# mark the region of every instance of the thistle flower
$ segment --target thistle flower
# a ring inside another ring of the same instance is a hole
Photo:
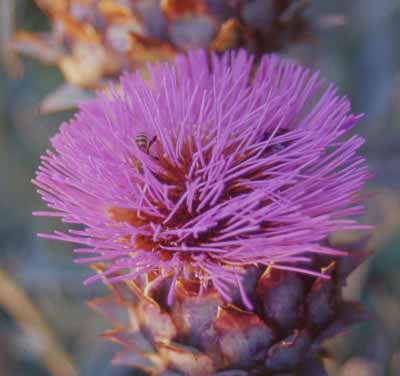
[[[252,56],[243,51],[208,56],[203,50],[176,57],[174,64],[160,63],[148,66],[149,79],[145,81],[139,73],[123,74],[119,89],[110,88],[107,94],[99,92],[96,100],[81,106],[81,110],[70,122],[63,124],[52,142],[53,149],[44,156],[34,183],[39,187],[39,193],[52,211],[35,213],[39,215],[58,216],[73,227],[66,233],[58,232],[42,236],[81,244],[76,253],[85,255],[78,263],[101,263],[98,274],[88,279],[88,283],[100,277],[117,292],[107,305],[120,305],[136,315],[138,321],[118,330],[117,340],[127,346],[131,365],[139,354],[157,350],[159,358],[151,357],[156,373],[171,368],[187,374],[206,374],[235,367],[261,372],[291,371],[319,348],[310,344],[344,312],[349,316],[341,301],[340,285],[363,256],[346,256],[343,250],[330,246],[326,239],[334,231],[366,228],[351,218],[362,211],[360,191],[369,174],[364,159],[356,153],[364,141],[358,135],[345,136],[362,116],[351,114],[348,98],[338,96],[334,85],[325,86],[318,75],[294,63],[281,60],[276,56],[264,56],[255,69]],[[174,362],[178,350],[172,342],[180,340],[203,351],[210,371],[179,368]],[[146,352],[127,339],[134,331],[151,342]],[[282,348],[297,353],[289,360],[282,359]],[[156,319],[149,323],[149,309]],[[244,339],[235,342],[233,338],[240,334]]]

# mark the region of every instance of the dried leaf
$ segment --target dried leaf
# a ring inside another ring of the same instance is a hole
[[[96,86],[104,75],[108,72],[112,71],[114,69],[110,69],[111,62],[110,57],[100,44],[86,43],[85,42],[75,44],[71,52],[71,55],[64,56],[60,59],[59,64],[61,70],[71,84],[78,86],[91,87]]]
[[[117,365],[122,365],[132,367],[139,368],[147,372],[154,373],[159,369],[156,363],[147,357],[138,353],[130,351],[125,352],[121,352],[116,354],[112,361],[112,364]]]
[[[45,97],[41,103],[40,108],[40,112],[43,114],[47,114],[62,111],[74,109],[79,105],[77,104],[84,102],[92,100],[94,98],[94,94],[91,92],[67,83],[62,85],[52,92]]]
[[[167,44],[160,43],[155,41],[148,38],[142,38],[137,35],[131,34],[133,41],[132,47],[129,51],[128,55],[131,63],[137,66],[140,66],[147,62],[167,60],[171,60],[174,56],[176,52],[172,47]]]
[[[68,0],[35,0],[35,2],[41,9],[47,13],[53,14],[66,12],[68,8],[69,2]]]
[[[243,29],[239,21],[234,19],[229,19],[222,24],[217,35],[210,45],[211,49],[214,49],[219,52],[239,46],[241,40],[241,36]]]
[[[174,22],[170,24],[170,31],[171,41],[178,47],[183,49],[206,48],[214,38],[216,33],[214,22],[209,16],[203,15],[198,16],[188,17],[178,19]]]
[[[90,300],[87,303],[91,309],[98,312],[108,320],[109,320],[117,327],[129,327],[129,316],[127,306],[119,301],[112,295],[105,297],[101,297]]]
[[[206,5],[203,0],[187,0],[183,1],[179,0],[161,0],[161,7],[162,11],[166,18],[170,20],[174,20],[185,15],[190,14],[198,14],[204,12]]]
[[[13,38],[10,43],[11,48],[16,52],[27,55],[33,58],[37,59],[46,64],[56,64],[63,55],[63,49],[53,38],[51,34],[38,34],[36,35],[22,30],[15,33]]]
[[[114,0],[101,0],[98,5],[98,9],[101,15],[109,22],[120,20],[125,20],[129,18],[135,18],[130,8],[126,4],[117,2]]]
[[[132,331],[121,329],[115,329],[104,332],[102,336],[108,339],[113,342],[117,343],[134,352],[145,353],[149,353],[154,352],[154,348],[151,344],[140,331]]]

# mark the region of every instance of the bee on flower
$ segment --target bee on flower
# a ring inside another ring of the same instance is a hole
[[[155,136],[149,141],[148,137],[145,132],[140,132],[135,136],[134,141],[139,148],[140,149],[144,152],[148,154],[149,154],[150,148],[152,144],[156,141],[156,136]]]

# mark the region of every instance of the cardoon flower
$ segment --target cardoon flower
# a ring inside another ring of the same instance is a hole
[[[136,73],[122,75],[120,90],[112,87],[92,102],[81,106],[81,110],[70,122],[63,124],[52,142],[53,149],[47,152],[34,182],[51,211],[35,214],[58,216],[72,227],[67,233],[58,232],[43,236],[80,244],[74,251],[85,256],[78,263],[96,263],[98,274],[88,279],[87,283],[100,278],[114,290],[112,298],[98,299],[91,304],[108,314],[119,308],[130,312],[130,322],[120,324],[108,335],[126,348],[115,361],[142,367],[157,375],[168,370],[187,375],[206,375],[224,370],[241,369],[238,374],[272,374],[297,370],[311,376],[311,367],[323,374],[319,358],[319,342],[361,316],[357,305],[341,301],[340,289],[346,276],[364,257],[359,253],[347,255],[344,250],[332,247],[326,239],[334,231],[364,228],[352,218],[362,211],[360,191],[369,174],[363,158],[356,153],[364,141],[357,135],[347,135],[361,116],[351,114],[348,98],[338,96],[334,86],[324,84],[318,75],[294,63],[280,60],[277,56],[264,56],[255,68],[253,58],[243,51],[208,57],[204,51],[177,56],[173,65],[159,63],[148,67],[148,79]]]

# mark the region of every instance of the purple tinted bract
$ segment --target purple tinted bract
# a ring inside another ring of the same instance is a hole
[[[146,273],[172,277],[173,282],[186,279],[198,280],[200,295],[210,283],[226,300],[230,300],[230,285],[241,286],[241,276],[248,266],[262,265],[316,275],[321,272],[312,268],[312,254],[341,255],[340,251],[322,245],[322,241],[333,231],[365,228],[350,218],[362,212],[360,191],[369,175],[364,159],[356,154],[364,140],[356,135],[345,137],[361,116],[351,114],[348,98],[338,96],[336,87],[324,85],[318,74],[274,55],[264,56],[255,69],[252,56],[243,51],[208,56],[203,50],[176,57],[174,64],[160,63],[148,67],[148,77],[144,79],[139,73],[124,74],[120,81],[121,88],[111,87],[91,103],[83,104],[75,117],[61,126],[42,162],[34,182],[51,211],[35,214],[59,216],[67,223],[84,225],[84,229],[43,236],[85,245],[75,252],[93,254],[79,262],[105,262],[107,269],[104,274],[112,281],[135,278]]]

